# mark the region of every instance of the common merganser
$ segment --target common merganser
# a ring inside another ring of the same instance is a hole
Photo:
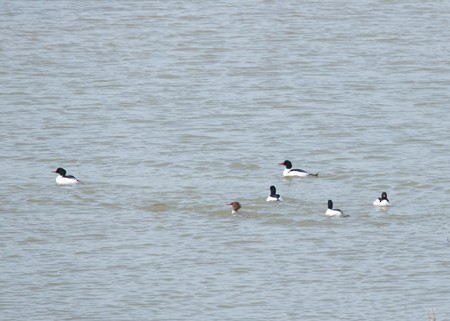
[[[382,192],[381,197],[376,199],[373,203],[373,205],[378,206],[390,206],[390,202],[388,198],[387,199],[387,194],[386,192]]]
[[[75,176],[70,175],[66,175],[66,170],[62,168],[59,168],[52,172],[59,174],[57,178],[56,179],[56,183],[60,185],[66,185],[79,183],[79,180],[74,177]]]
[[[345,214],[344,214],[342,210],[338,209],[333,209],[333,204],[332,200],[328,200],[328,208],[325,213],[325,215],[330,216],[334,216],[345,217],[350,216]]]
[[[278,194],[277,195],[275,186],[270,186],[270,194],[267,198],[266,201],[283,201],[282,197]]]
[[[232,210],[231,214],[234,215],[239,215],[238,211],[241,207],[240,203],[238,202],[233,202],[229,204],[226,204],[232,206]]]
[[[283,176],[287,177],[290,176],[297,176],[301,177],[312,176],[318,176],[318,173],[312,174],[314,173],[309,173],[301,169],[292,169],[292,164],[289,160],[285,160],[283,163],[279,163],[279,165],[283,165],[286,167],[283,172]]]

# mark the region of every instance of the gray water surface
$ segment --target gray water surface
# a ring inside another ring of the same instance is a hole
[[[197,320],[374,320],[426,320],[432,311],[439,321],[450,320],[449,200],[450,100],[450,4],[446,1],[146,1],[4,1],[0,9],[0,170],[0,320]],[[318,178],[283,179],[281,162],[287,159],[301,169],[320,173]],[[61,166],[83,182],[75,186],[57,186],[52,171]],[[328,199],[351,216],[343,220],[324,216]],[[385,190],[393,205],[388,209],[376,209],[371,203]],[[265,203],[271,185],[275,185],[285,201],[281,203]],[[243,217],[231,217],[228,202],[241,201]]]

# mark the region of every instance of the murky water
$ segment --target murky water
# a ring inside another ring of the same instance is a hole
[[[449,5],[444,1],[338,1],[223,1],[215,2],[193,1],[3,1],[0,10],[0,125],[2,182],[0,186],[0,320],[425,320],[432,310],[439,321],[450,319],[449,173],[450,127]],[[281,162],[290,159],[296,167],[320,173],[318,178],[283,179]],[[61,166],[83,183],[72,187],[57,186],[52,171]],[[344,220],[324,216],[328,198],[351,216]],[[370,204],[385,190],[394,206],[384,211]],[[271,184],[286,200],[282,203],[265,203]],[[241,201],[243,217],[231,217],[228,202]]]

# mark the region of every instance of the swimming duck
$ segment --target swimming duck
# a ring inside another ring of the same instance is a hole
[[[52,172],[59,174],[56,179],[56,183],[59,185],[67,185],[79,183],[79,180],[74,177],[75,176],[70,175],[66,175],[66,170],[62,168],[59,168]]]
[[[315,173],[315,174],[307,172],[301,169],[294,169],[292,168],[292,164],[289,160],[285,160],[283,163],[279,163],[279,165],[284,165],[285,167],[284,171],[283,172],[283,176],[288,177],[296,176],[301,177],[314,176],[318,176],[318,173]]]
[[[234,215],[238,215],[238,211],[241,207],[240,203],[238,202],[231,202],[230,204],[226,204],[232,206],[232,210],[231,214]]]
[[[283,201],[282,197],[278,194],[277,195],[275,186],[270,186],[270,194],[267,198],[266,201]]]
[[[325,213],[325,215],[330,216],[334,216],[345,217],[350,216],[345,214],[344,214],[342,210],[338,209],[333,209],[333,204],[332,200],[328,200],[328,208]]]
[[[382,192],[381,197],[377,198],[373,203],[373,205],[378,206],[390,206],[390,202],[388,198],[387,199],[387,194],[386,192]]]

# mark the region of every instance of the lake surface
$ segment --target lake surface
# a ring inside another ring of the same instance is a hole
[[[89,320],[206,320],[426,320],[434,312],[438,321],[450,320],[450,158],[450,59],[450,4],[446,1],[235,1],[4,1],[0,9],[0,137],[1,141],[0,230],[0,320]],[[297,168],[320,173],[318,178],[290,179],[282,177],[283,166],[277,164],[287,159]],[[55,168],[62,167],[83,182],[75,186],[57,186]],[[324,216],[328,198],[351,217],[338,219]],[[388,210],[376,209],[371,203],[385,190],[393,204]],[[286,201],[278,203],[265,202],[272,184]],[[227,202],[241,201],[243,216],[232,216]]]

